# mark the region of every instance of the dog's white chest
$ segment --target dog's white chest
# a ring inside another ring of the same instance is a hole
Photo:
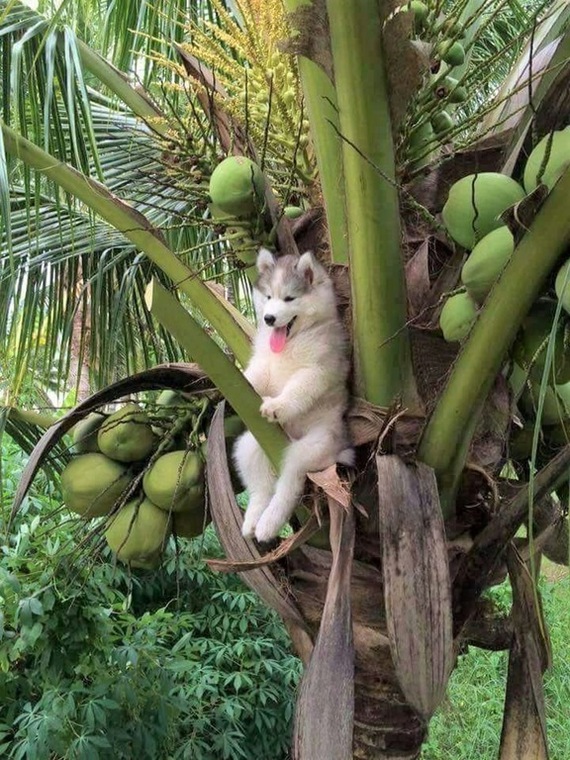
[[[278,395],[289,381],[303,366],[298,360],[293,351],[287,349],[279,354],[268,351],[264,358],[268,388],[266,394],[271,396]]]

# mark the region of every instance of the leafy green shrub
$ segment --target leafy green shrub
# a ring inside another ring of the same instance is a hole
[[[277,760],[288,756],[295,689],[300,673],[299,661],[289,652],[287,636],[280,622],[238,578],[212,573],[202,558],[221,554],[214,532],[210,528],[202,538],[180,544],[177,557],[173,547],[162,569],[131,576],[108,558],[82,556],[77,550],[77,537],[67,516],[53,512],[58,503],[36,493],[1,549],[0,598],[0,755],[17,760],[124,758],[215,760],[227,759]],[[22,464],[16,451],[4,443],[4,512]]]

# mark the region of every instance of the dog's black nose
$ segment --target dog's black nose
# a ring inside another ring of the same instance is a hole
[[[270,326],[274,325],[276,318],[274,315],[265,315],[264,318],[265,323]]]

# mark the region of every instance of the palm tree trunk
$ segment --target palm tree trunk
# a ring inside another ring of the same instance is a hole
[[[374,565],[355,560],[352,569],[351,593],[355,658],[353,757],[359,760],[374,760],[384,758],[411,760],[418,757],[427,731],[426,722],[406,702],[398,683],[390,651],[384,606],[382,575]],[[288,581],[302,615],[316,631],[320,622],[333,555],[327,551],[305,546],[288,556]]]
[[[89,353],[91,326],[89,315],[89,296],[86,290],[82,297],[83,284],[79,283],[77,290],[77,306],[73,320],[70,350],[70,361],[68,379],[69,386],[75,388],[77,404],[87,399],[91,393],[89,373],[90,357]]]

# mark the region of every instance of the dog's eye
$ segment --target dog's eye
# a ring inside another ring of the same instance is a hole
[[[286,296],[283,300],[286,302],[290,302],[294,300],[295,300],[295,298],[291,296]]]
[[[266,294],[266,299],[269,300],[271,299],[271,295]]]

